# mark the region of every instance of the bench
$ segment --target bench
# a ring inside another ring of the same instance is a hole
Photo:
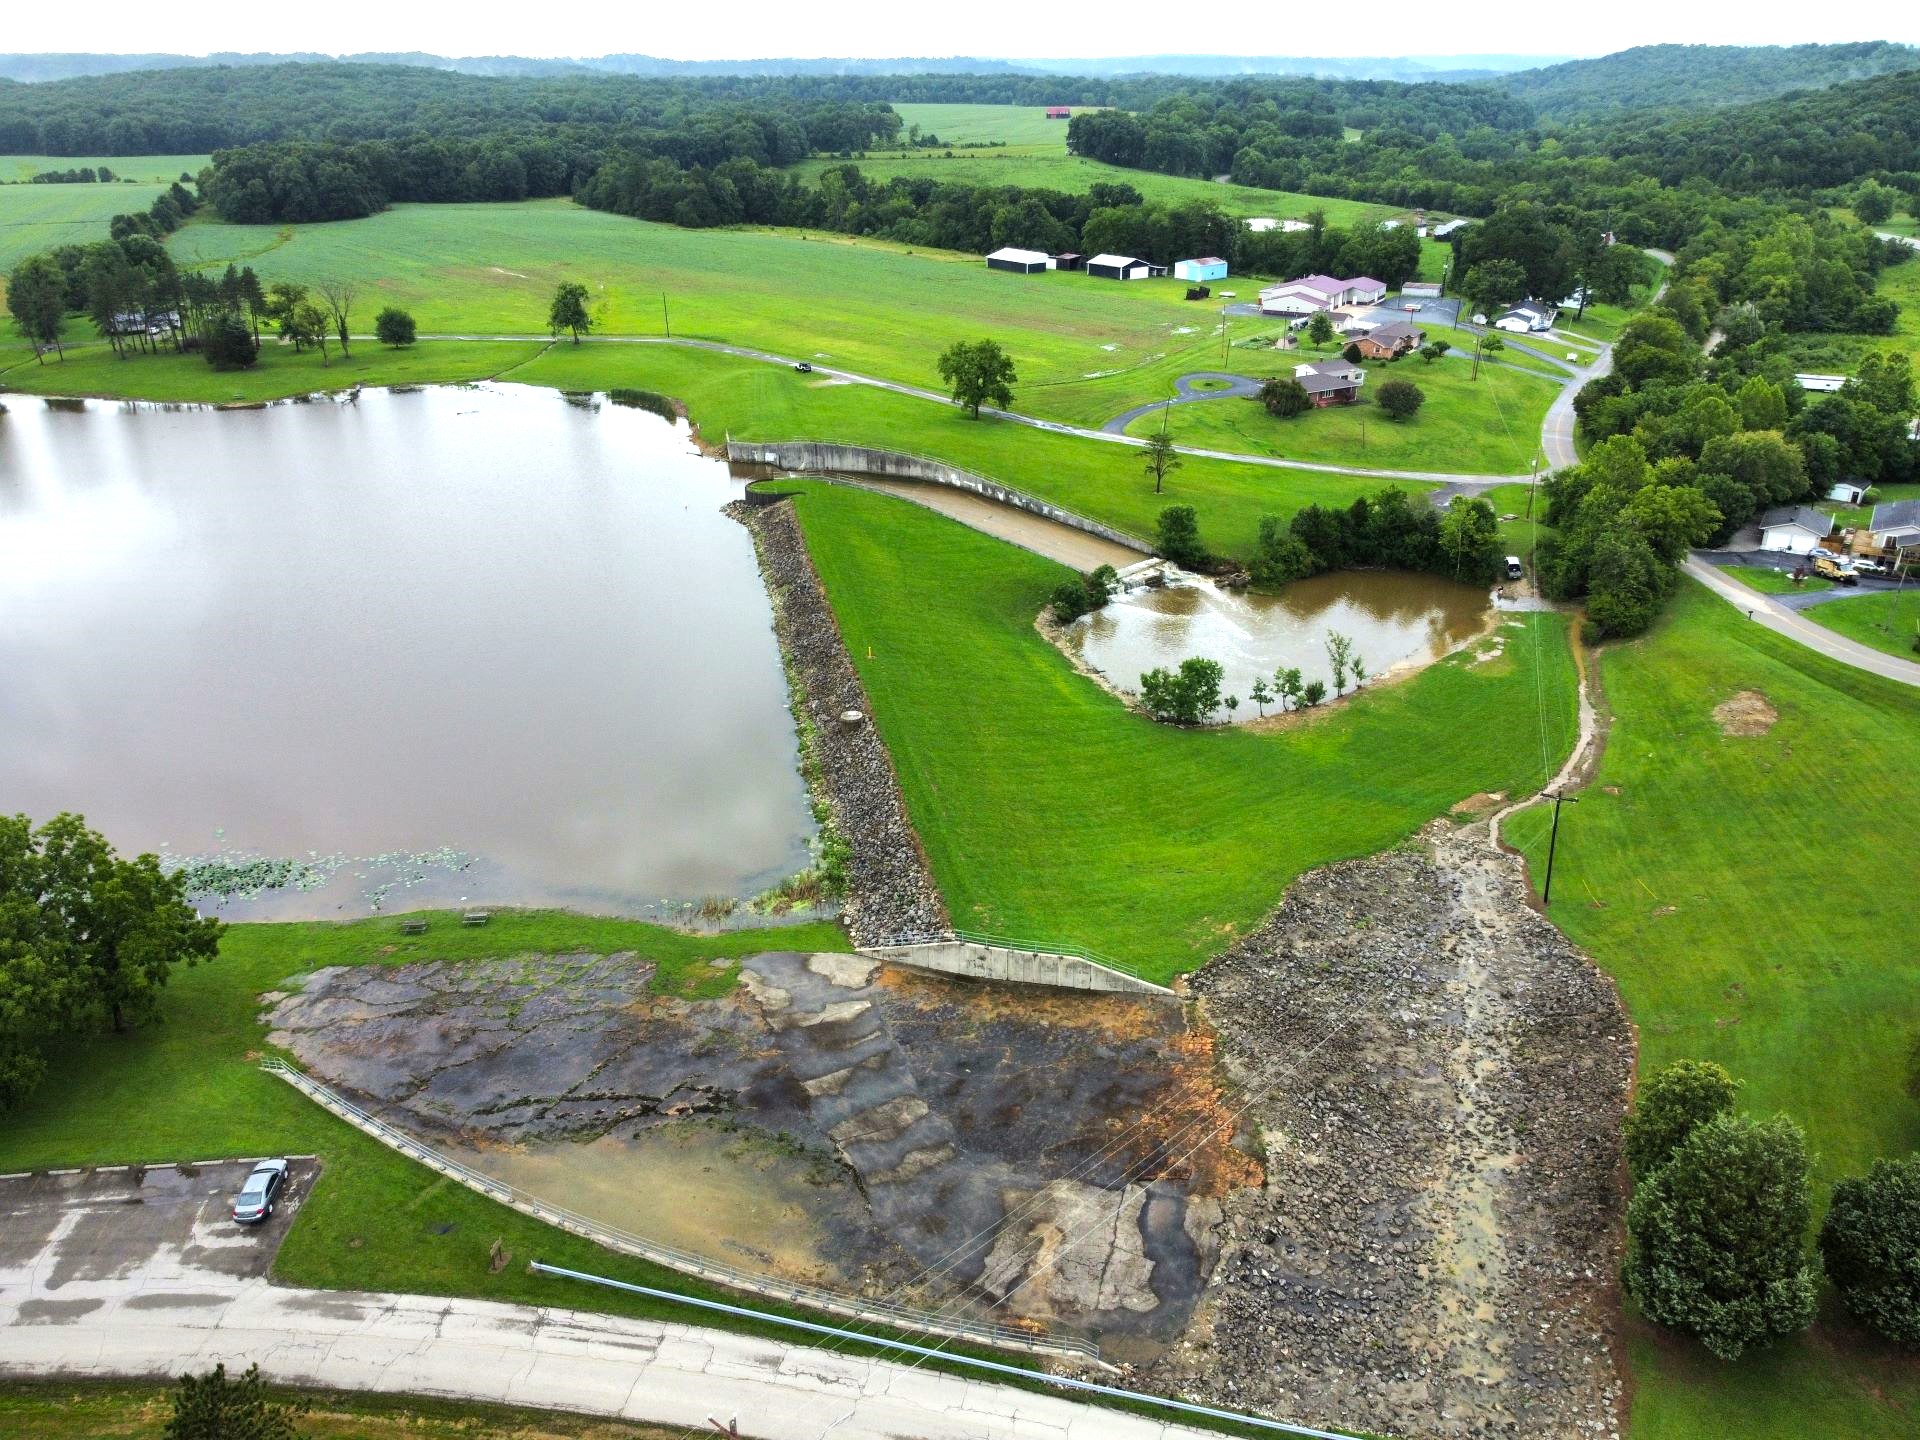
[[[416,935],[425,933],[428,929],[428,922],[424,919],[415,918],[403,921],[400,926],[400,933],[407,935]]]
[[[482,910],[471,910],[464,913],[461,918],[462,926],[482,926],[487,924],[490,918],[489,912]]]

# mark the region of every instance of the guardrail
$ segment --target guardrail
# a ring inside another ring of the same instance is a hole
[[[664,1245],[557,1206],[454,1160],[373,1115],[294,1066],[269,1058],[259,1068],[284,1080],[335,1115],[398,1152],[483,1195],[528,1216],[605,1247],[734,1290],[863,1322],[1037,1355],[1050,1355],[1101,1363],[1098,1345],[1077,1337],[1052,1335],[1013,1326],[968,1320],[757,1275],[695,1253]],[[693,1297],[676,1297],[698,1304]]]

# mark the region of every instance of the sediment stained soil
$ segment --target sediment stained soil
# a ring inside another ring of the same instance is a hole
[[[315,972],[298,993],[270,997],[274,1043],[390,1121],[544,1197],[642,1235],[765,1274],[923,1305],[948,1304],[1100,1335],[1129,1353],[1153,1354],[1185,1327],[1211,1270],[1222,1195],[1260,1180],[1259,1168],[1236,1148],[1208,1038],[1190,1033],[1180,1006],[1162,1000],[976,984],[886,968],[862,956],[771,953],[744,960],[738,987],[720,999],[687,1001],[654,993],[651,966],[630,954],[538,956],[484,962],[342,967]]]
[[[1225,1404],[1400,1436],[1585,1436],[1617,1434],[1620,1385],[1610,1350],[1618,1240],[1619,1127],[1631,1070],[1632,1035],[1613,988],[1550,924],[1529,909],[1517,862],[1489,845],[1486,825],[1437,822],[1413,846],[1305,875],[1265,925],[1195,977],[1193,984],[1266,1157],[1267,1183],[1225,1196],[1221,1261],[1184,1342],[1144,1369],[1149,1383]]]

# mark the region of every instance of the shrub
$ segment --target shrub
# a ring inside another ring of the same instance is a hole
[[[1342,358],[1351,364],[1358,365],[1364,361],[1364,355],[1356,342],[1350,342],[1341,350]]]
[[[1200,539],[1196,513],[1191,505],[1168,506],[1159,513],[1156,530],[1156,548],[1161,555],[1176,564],[1189,569],[1204,568],[1209,557]]]
[[[1803,1132],[1785,1116],[1763,1121],[1726,1113],[1696,1127],[1651,1178],[1637,1185],[1628,1210],[1628,1247],[1623,1277],[1629,1293],[1649,1319],[1696,1337],[1713,1355],[1732,1361],[1753,1346],[1806,1329],[1816,1309],[1815,1271],[1806,1254],[1804,1236],[1809,1219],[1808,1158]]]
[[[1411,381],[1395,379],[1385,382],[1376,393],[1376,403],[1388,414],[1389,418],[1397,422],[1411,417],[1424,404],[1424,392]]]
[[[1626,1157],[1633,1177],[1641,1182],[1651,1177],[1698,1126],[1732,1111],[1739,1085],[1723,1067],[1711,1062],[1683,1060],[1666,1066],[1642,1083],[1624,1126]]]
[[[389,306],[379,312],[375,320],[375,333],[379,343],[397,348],[412,345],[416,338],[416,322],[409,312]]]
[[[1259,394],[1260,401],[1270,414],[1280,418],[1290,418],[1303,413],[1311,407],[1311,399],[1304,387],[1292,377],[1276,376],[1263,381]]]
[[[256,1363],[237,1379],[229,1379],[223,1362],[201,1376],[182,1375],[170,1397],[172,1411],[164,1430],[165,1440],[299,1440],[295,1419],[309,1408],[309,1401],[277,1402],[270,1399]]]
[[[1141,675],[1141,696],[1143,704],[1156,719],[1181,725],[1198,725],[1208,719],[1221,703],[1220,688],[1225,669],[1218,662],[1194,657],[1183,661],[1176,673],[1159,666]]]
[[[1315,573],[1318,568],[1312,553],[1278,516],[1267,515],[1261,518],[1257,543],[1248,569],[1254,582],[1263,586],[1279,586]]]
[[[1085,587],[1079,580],[1068,580],[1060,583],[1052,593],[1050,604],[1055,619],[1062,624],[1067,624],[1087,613],[1090,608]]]
[[[1920,1347],[1920,1155],[1920,1151],[1902,1159],[1876,1161],[1866,1176],[1844,1179],[1836,1185],[1818,1243],[1828,1272],[1853,1318],[1885,1339],[1910,1347]]]
[[[1317,706],[1324,701],[1327,691],[1325,683],[1316,679],[1305,684],[1300,693],[1300,703],[1307,708]]]

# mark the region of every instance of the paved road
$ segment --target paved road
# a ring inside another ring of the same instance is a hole
[[[343,1390],[413,1394],[551,1409],[707,1430],[707,1417],[738,1418],[741,1434],[771,1440],[869,1440],[1043,1437],[1060,1440],[1201,1440],[1202,1432],[922,1369],[691,1326],[622,1319],[575,1310],[383,1293],[315,1291],[273,1285],[265,1277],[291,1209],[262,1230],[242,1230],[225,1219],[225,1206],[245,1167],[214,1165],[189,1174],[176,1170],[0,1179],[0,1377],[168,1377],[225,1362],[231,1370],[255,1363],[275,1382]],[[555,1279],[556,1299],[580,1294]]]
[[[1698,554],[1690,555],[1682,565],[1686,573],[1746,614],[1755,622],[1849,666],[1910,685],[1920,686],[1920,664],[1889,655],[1853,641],[1802,617],[1795,610],[1753,590],[1730,578]]]
[[[1920,250],[1920,238],[1899,235],[1892,232],[1881,230],[1876,230],[1876,235],[1883,239],[1896,241]]]
[[[1603,346],[1593,362],[1574,371],[1574,380],[1554,400],[1543,423],[1542,444],[1548,470],[1557,469],[1579,462],[1574,440],[1576,420],[1573,400],[1584,385],[1609,373],[1612,367],[1612,345]],[[1670,266],[1675,262],[1672,252],[1648,247],[1646,253]],[[1664,280],[1649,303],[1657,302],[1664,294],[1666,284]]]

